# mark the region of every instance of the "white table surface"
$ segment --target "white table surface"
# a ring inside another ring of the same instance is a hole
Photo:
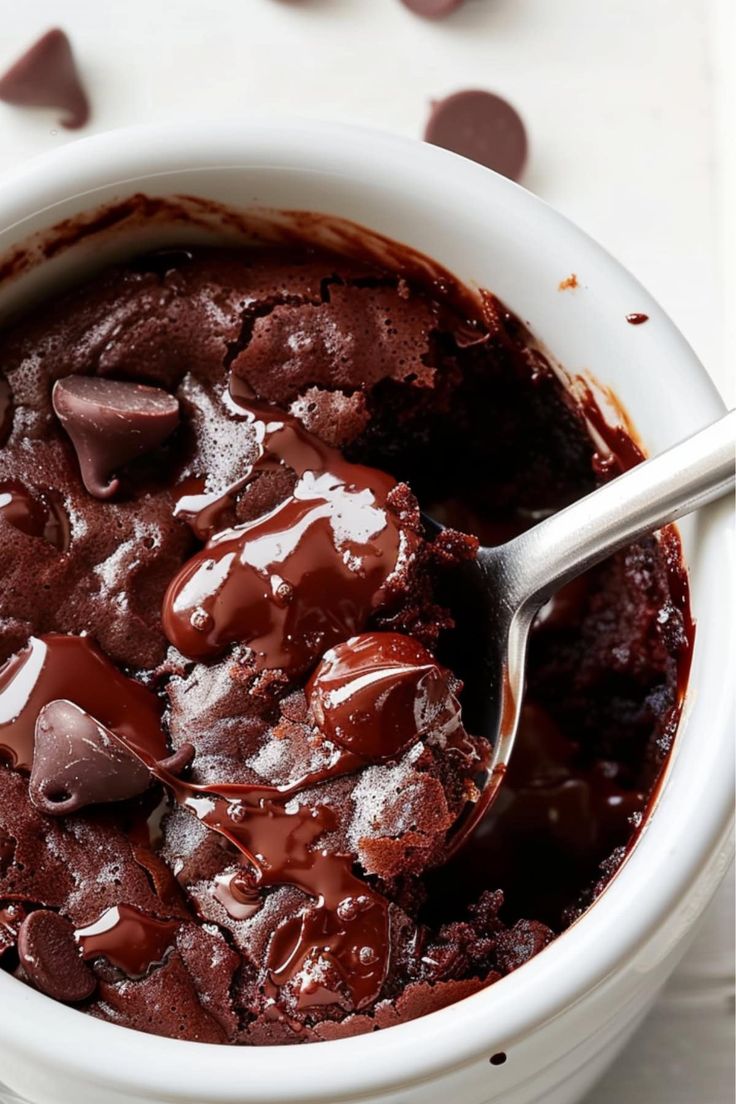
[[[734,1],[723,0],[472,0],[449,20],[430,24],[415,17],[393,0],[107,0],[0,0],[0,71],[46,28],[61,24],[71,36],[93,101],[94,117],[82,135],[132,123],[241,114],[259,109],[364,123],[411,135],[421,134],[430,99],[464,87],[485,87],[508,97],[525,118],[532,152],[523,183],[578,222],[634,271],[676,321],[731,404],[734,400],[734,315],[724,307],[734,293],[734,212],[728,198],[736,193],[732,133]],[[591,1096],[590,1104],[733,1104],[733,879],[719,894],[696,941],[668,989],[626,1053]],[[49,112],[20,111],[0,105],[0,174],[23,159],[74,139]]]

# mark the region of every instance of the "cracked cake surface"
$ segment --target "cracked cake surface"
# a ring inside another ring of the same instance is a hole
[[[174,1038],[252,1045],[325,1040],[386,1027],[445,1006],[519,968],[573,921],[610,880],[636,833],[674,734],[690,632],[686,599],[672,582],[680,564],[673,536],[641,541],[567,587],[542,610],[532,635],[527,690],[517,750],[499,799],[472,839],[446,863],[448,840],[476,790],[490,751],[463,711],[463,656],[474,644],[453,617],[451,572],[482,543],[500,543],[617,473],[618,457],[598,454],[583,416],[515,316],[487,295],[483,321],[465,319],[443,294],[378,268],[307,247],[222,249],[196,247],[159,251],[105,271],[5,328],[0,342],[0,966],[50,996],[112,1023]],[[437,537],[426,534],[420,509],[449,527]]]

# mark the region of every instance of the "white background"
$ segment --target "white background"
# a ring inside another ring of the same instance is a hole
[[[736,194],[733,149],[729,147],[733,125],[734,0],[473,0],[448,20],[431,24],[415,17],[393,0],[27,0],[0,0],[0,71],[49,26],[62,25],[70,34],[93,101],[94,119],[82,134],[138,122],[237,115],[262,109],[362,123],[420,136],[431,98],[465,87],[484,87],[510,98],[528,124],[531,154],[524,184],[578,222],[639,276],[680,326],[729,401],[734,402],[734,212],[726,198]],[[670,987],[628,1051],[592,1096],[590,1104],[733,1104],[732,885],[719,896],[698,939]],[[60,127],[53,112],[17,111],[0,104],[0,189],[3,170],[76,137]]]

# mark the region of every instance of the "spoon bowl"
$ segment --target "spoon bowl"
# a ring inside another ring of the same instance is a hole
[[[456,852],[479,824],[497,796],[513,752],[524,689],[526,654],[530,629],[540,608],[561,587],[621,548],[734,490],[736,470],[736,409],[660,455],[638,465],[506,543],[479,549],[476,558],[457,567],[452,584],[452,606],[461,637],[470,642],[474,658],[463,663],[466,680],[463,704],[467,723],[474,733],[486,737],[491,747],[490,760],[479,782],[480,797],[461,818],[448,844],[448,857]],[[443,527],[425,515],[425,525],[429,534],[441,531]]]

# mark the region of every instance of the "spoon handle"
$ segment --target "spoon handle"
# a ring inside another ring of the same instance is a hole
[[[501,554],[510,608],[534,610],[564,584],[616,551],[641,537],[722,496],[734,487],[736,462],[736,410],[732,410],[714,423],[656,457],[640,464],[542,522],[498,550]]]

